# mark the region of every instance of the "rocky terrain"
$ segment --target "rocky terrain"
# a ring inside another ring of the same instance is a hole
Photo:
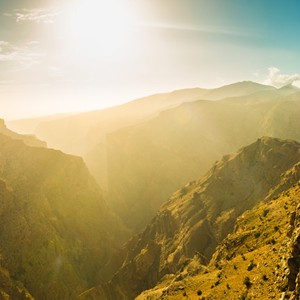
[[[282,193],[297,183],[300,178],[299,168],[300,154],[300,144],[294,141],[264,137],[252,144],[240,150],[235,155],[228,155],[214,165],[208,173],[198,180],[190,183],[174,194],[161,208],[157,215],[141,234],[132,238],[118,254],[118,258],[123,257],[123,261],[119,262],[120,268],[107,284],[101,285],[80,295],[79,299],[132,299],[144,290],[154,287],[159,282],[163,282],[153,291],[144,293],[143,299],[162,299],[162,294],[165,290],[169,291],[173,283],[178,293],[170,293],[169,299],[173,299],[173,295],[184,296],[185,288],[185,282],[177,289],[178,285],[184,277],[203,272],[214,278],[221,271],[216,267],[210,271],[211,266],[221,264],[222,248],[232,237],[227,235],[235,230],[241,242],[232,242],[225,256],[229,259],[230,255],[229,251],[236,253],[241,253],[238,247],[249,250],[252,246],[247,245],[246,240],[249,235],[249,228],[245,229],[241,224],[248,210],[259,219],[260,214],[255,213],[256,206],[269,204],[259,204],[264,201],[268,203]],[[273,246],[272,236],[270,232],[268,238],[264,235],[263,242]],[[256,236],[257,242],[262,233],[252,228],[251,235]],[[286,214],[295,203],[281,209]],[[265,226],[262,219],[258,225],[262,230]],[[274,212],[279,217],[281,212],[275,208]],[[283,217],[280,221],[283,225],[285,221]]]
[[[259,204],[251,210],[247,211],[237,219],[234,232],[228,235],[217,248],[209,264],[205,267],[200,265],[198,260],[195,256],[184,269],[178,274],[166,277],[154,288],[144,292],[135,299],[139,300],[152,299],[259,299],[299,299],[299,244],[299,217],[300,185],[296,184],[295,186],[285,191],[274,199]],[[300,172],[297,177],[300,178]]]
[[[88,171],[81,158],[64,154],[62,152],[44,148],[26,146],[23,141],[0,134],[0,227],[1,281],[0,290],[2,294],[2,299],[31,299],[30,293],[35,299],[71,299],[102,279],[104,275],[101,270],[108,260],[112,252],[126,240],[127,234],[118,218],[109,210],[102,198],[100,189]]]

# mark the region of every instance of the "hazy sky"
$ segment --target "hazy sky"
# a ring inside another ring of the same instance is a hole
[[[299,79],[300,65],[300,0],[294,0],[141,0],[5,0],[0,0],[0,116],[9,119],[83,110],[89,110],[110,106],[144,95],[188,87],[214,87],[238,81],[247,80],[270,83],[279,86]]]

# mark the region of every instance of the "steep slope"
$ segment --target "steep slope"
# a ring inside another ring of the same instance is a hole
[[[258,140],[253,144],[241,149],[237,154],[223,157],[221,161],[217,162],[208,173],[197,181],[192,182],[174,194],[161,208],[157,215],[141,234],[133,238],[117,256],[125,259],[120,264],[120,268],[109,283],[100,286],[81,295],[78,299],[132,299],[142,291],[154,286],[159,280],[168,274],[175,274],[185,267],[195,255],[202,264],[206,264],[211,258],[218,244],[233,230],[236,219],[247,210],[252,208],[260,201],[267,197],[273,197],[279,193],[283,187],[282,179],[289,174],[293,174],[292,170],[300,160],[300,144],[296,142],[265,137]],[[300,178],[299,174],[294,177],[290,175],[290,180],[284,181],[286,185],[292,185]]]
[[[45,142],[38,140],[35,136],[31,135],[23,135],[16,133],[12,131],[7,128],[3,119],[0,119],[0,134],[2,134],[8,136],[13,139],[20,140],[22,140],[26,145],[36,147],[47,147],[47,145]]]
[[[0,199],[0,239],[1,267],[7,269],[12,279],[23,283],[35,299],[72,299],[79,293],[100,280],[102,266],[104,266],[113,250],[125,239],[126,235],[119,221],[108,209],[102,198],[99,188],[85,166],[81,158],[63,154],[62,152],[48,149],[27,146],[21,141],[0,135],[0,182],[2,192]]]
[[[300,107],[300,92],[284,97],[276,91],[264,91],[247,96],[231,98],[220,101],[198,101],[184,104],[178,107],[162,112],[156,117],[145,123],[120,130],[109,135],[107,144],[108,166],[108,200],[127,225],[137,230],[141,230],[154,215],[161,204],[175,189],[204,174],[215,161],[224,154],[232,152],[264,135],[283,138],[288,138],[300,141],[299,119]]]
[[[278,299],[300,299],[299,276],[299,256],[300,194],[300,182],[293,187],[284,190],[279,196],[258,205],[253,209],[246,212],[237,219],[234,232],[228,235],[217,248],[210,263],[207,267],[199,266],[196,256],[181,273],[173,276],[167,277],[153,289],[143,292],[136,300],[155,299],[168,299],[173,300],[186,298],[191,299]],[[288,176],[300,178],[300,167],[298,163]]]

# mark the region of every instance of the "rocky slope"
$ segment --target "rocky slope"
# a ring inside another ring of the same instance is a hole
[[[81,295],[78,299],[132,299],[144,290],[152,287],[163,278],[173,278],[175,274],[182,270],[196,257],[195,266],[204,265],[209,262],[219,243],[233,230],[236,219],[247,210],[252,208],[265,198],[268,199],[276,196],[281,190],[291,186],[299,179],[297,164],[300,160],[300,144],[294,141],[263,137],[252,144],[240,150],[237,154],[225,156],[222,160],[216,163],[208,173],[197,181],[190,183],[174,194],[161,208],[158,214],[141,234],[132,238],[118,255],[118,258],[123,257],[123,261],[119,262],[120,268],[110,282],[93,289]]]
[[[298,179],[298,183],[282,192],[278,197],[260,203],[253,209],[245,212],[237,219],[234,232],[228,235],[217,248],[208,266],[204,267],[199,264],[197,256],[178,274],[164,278],[155,288],[144,292],[136,298],[137,300],[176,299],[271,299],[299,299],[300,295],[299,283],[300,269],[299,261],[300,257],[299,250],[300,245],[299,238],[300,212],[300,168],[298,163],[289,174]]]
[[[178,107],[162,112],[156,117],[142,124],[126,128],[113,133],[108,136],[107,150],[108,190],[107,201],[111,204],[127,225],[139,231],[149,222],[161,204],[172,192],[188,182],[204,174],[215,161],[225,154],[233,152],[244,145],[254,142],[258,138],[265,135],[282,138],[288,138],[300,141],[300,134],[298,117],[300,113],[300,93],[298,92],[283,97],[280,91],[264,91],[247,96],[230,98],[220,101],[198,101],[184,104]]]
[[[112,252],[126,237],[126,233],[118,219],[110,212],[102,198],[100,189],[89,173],[81,158],[64,154],[59,151],[36,147],[29,147],[19,140],[15,140],[0,134],[0,245],[2,278],[6,288],[10,285],[23,296],[18,297],[12,296],[12,299],[30,299],[14,282],[21,282],[35,299],[72,299],[81,292],[101,280],[101,270],[109,258]]]

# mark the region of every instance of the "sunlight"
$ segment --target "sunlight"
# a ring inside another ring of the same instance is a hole
[[[76,1],[68,11],[68,16],[65,21],[66,34],[67,38],[71,44],[76,50],[81,52],[80,54],[93,59],[96,57],[108,59],[112,58],[125,50],[128,43],[128,39],[133,29],[133,18],[128,5],[126,7],[126,1],[114,0],[107,1],[103,0],[87,0],[83,1]]]

